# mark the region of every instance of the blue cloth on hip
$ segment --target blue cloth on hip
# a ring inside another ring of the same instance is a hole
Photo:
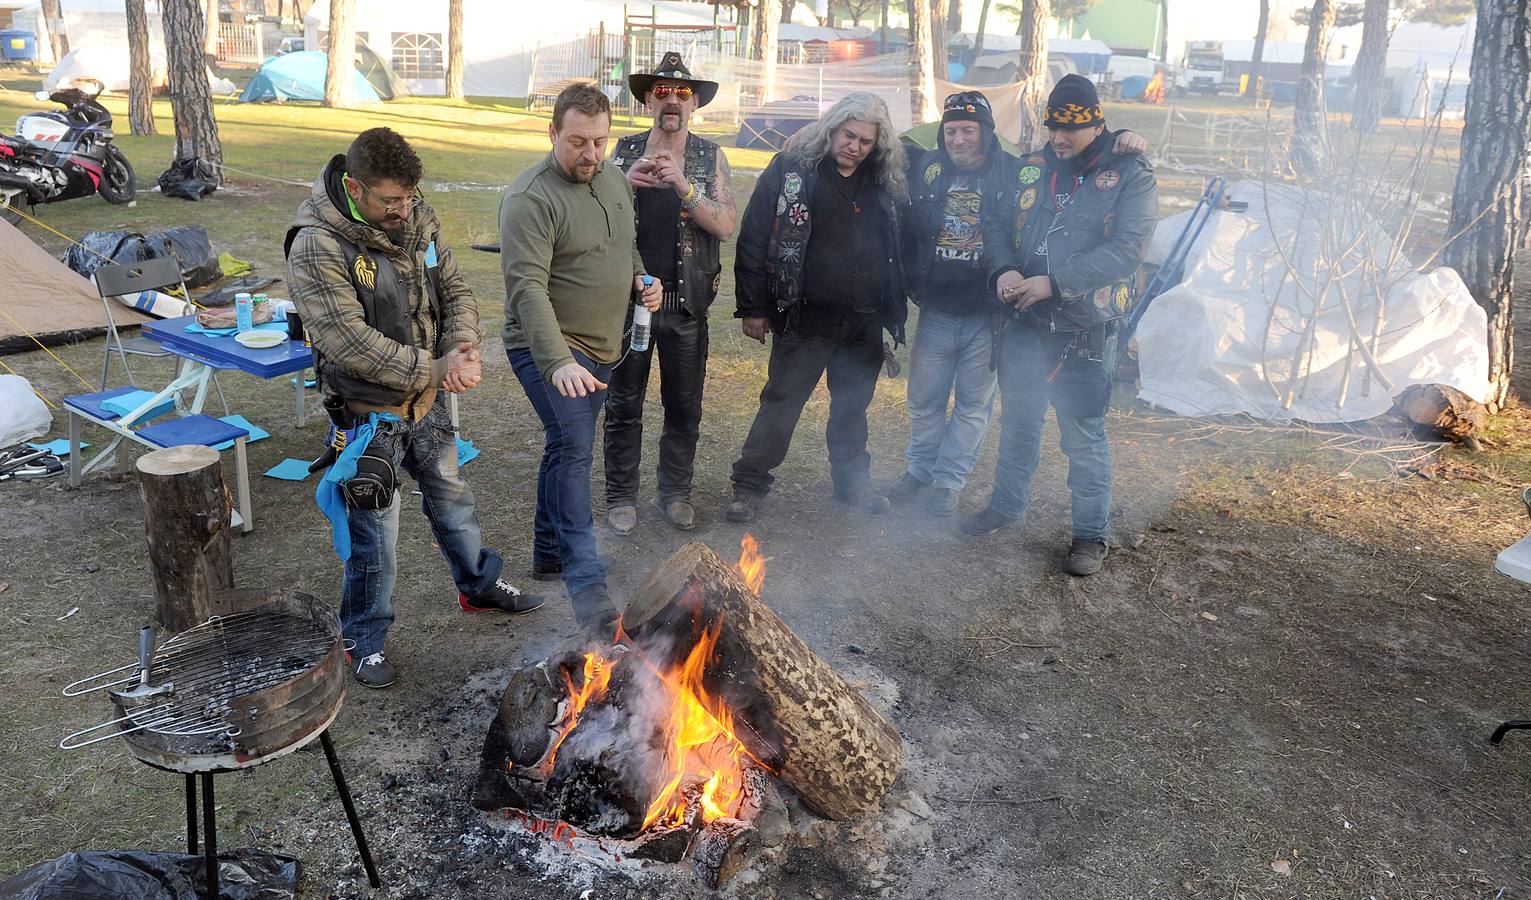
[[[339,486],[356,475],[358,458],[364,453],[376,433],[379,423],[401,421],[395,413],[369,413],[367,420],[349,433],[345,448],[327,471],[317,486],[315,496],[318,507],[330,521],[332,529],[332,543],[335,554],[344,562],[349,560],[351,552],[347,504]]]

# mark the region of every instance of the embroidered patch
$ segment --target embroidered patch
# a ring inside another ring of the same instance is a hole
[[[1104,237],[1110,238],[1114,231],[1114,220],[1115,212],[1107,212],[1103,219],[1102,232]]]
[[[1127,285],[1125,283],[1118,285],[1115,295],[1115,306],[1118,313],[1126,313],[1129,305],[1130,293]]]
[[[1104,312],[1108,310],[1111,302],[1111,293],[1109,289],[1104,287],[1094,290],[1091,297],[1093,305],[1099,310]]]
[[[926,169],[923,176],[924,183],[928,186],[932,184],[940,175],[942,171],[942,166],[938,163],[932,163]]]
[[[1023,229],[1028,219],[1029,215],[1027,211],[1023,210],[1018,213],[1016,224],[1016,229],[1018,234],[1022,228]]]
[[[1041,170],[1038,166],[1032,165],[1027,165],[1020,170],[1019,175],[1020,182],[1024,184],[1033,184],[1040,178]]]
[[[1118,184],[1120,176],[1116,170],[1106,169],[1099,173],[1095,179],[1095,185],[1097,189],[1102,191],[1109,190]]]
[[[803,226],[808,220],[808,211],[806,205],[800,202],[792,204],[787,212],[787,216],[790,222],[795,226]]]
[[[776,214],[778,216],[784,215],[786,211],[788,202],[786,196],[779,196],[778,198]]]
[[[778,251],[782,263],[789,264],[794,264],[798,262],[802,259],[803,244],[800,242],[783,242],[779,247]]]
[[[619,168],[624,167],[625,162],[625,158],[621,156],[614,157],[613,163]]]
[[[796,200],[802,189],[803,185],[801,176],[795,172],[790,172],[785,176],[784,183],[784,192],[788,201]]]
[[[1045,161],[1044,157],[1038,153],[1034,153],[1025,160],[1029,164],[1038,166],[1042,165]]]
[[[356,281],[361,287],[369,291],[375,289],[376,266],[364,255],[358,254],[353,265],[353,274]]]
[[[1037,194],[1035,188],[1028,188],[1021,196],[1019,200],[1019,205],[1022,210],[1030,210],[1035,203]]]

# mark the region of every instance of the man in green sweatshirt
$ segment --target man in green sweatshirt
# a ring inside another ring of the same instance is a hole
[[[590,478],[595,430],[612,368],[622,355],[624,327],[635,292],[650,311],[661,306],[661,285],[643,283],[646,275],[636,244],[632,189],[620,170],[604,164],[610,127],[610,104],[604,94],[590,85],[578,84],[565,89],[556,100],[549,134],[553,149],[545,159],[519,175],[504,194],[500,211],[502,266],[506,287],[505,325],[502,334],[511,366],[545,427],[545,448],[538,476],[533,571],[538,580],[563,579],[581,628],[600,634],[616,620],[618,612],[607,591],[605,569],[598,555],[591,513]]]

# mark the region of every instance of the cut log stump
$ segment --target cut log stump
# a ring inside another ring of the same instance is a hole
[[[143,501],[150,564],[155,581],[157,622],[166,632],[180,632],[206,621],[211,615],[232,613],[216,597],[233,585],[230,501],[217,450],[200,446],[178,446],[146,453],[136,461]]]
[[[901,737],[897,729],[808,646],[751,590],[734,570],[705,545],[693,542],[682,547],[654,571],[633,595],[624,614],[623,627],[653,658],[686,652],[706,628],[718,627],[717,662],[709,667],[703,686],[723,699],[734,712],[741,741],[815,812],[838,821],[874,810],[893,783],[901,767]]]

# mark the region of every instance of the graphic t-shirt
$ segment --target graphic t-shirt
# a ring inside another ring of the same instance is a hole
[[[937,260],[943,262],[961,262],[971,265],[977,263],[982,255],[983,241],[980,225],[981,194],[975,179],[958,173],[950,178],[942,223],[936,245]]]
[[[920,299],[923,305],[935,307],[954,314],[987,313],[992,307],[987,281],[987,270],[983,263],[983,240],[981,228],[982,184],[980,175],[954,172],[949,178],[943,213],[935,244],[935,257],[932,263],[927,288]]]

